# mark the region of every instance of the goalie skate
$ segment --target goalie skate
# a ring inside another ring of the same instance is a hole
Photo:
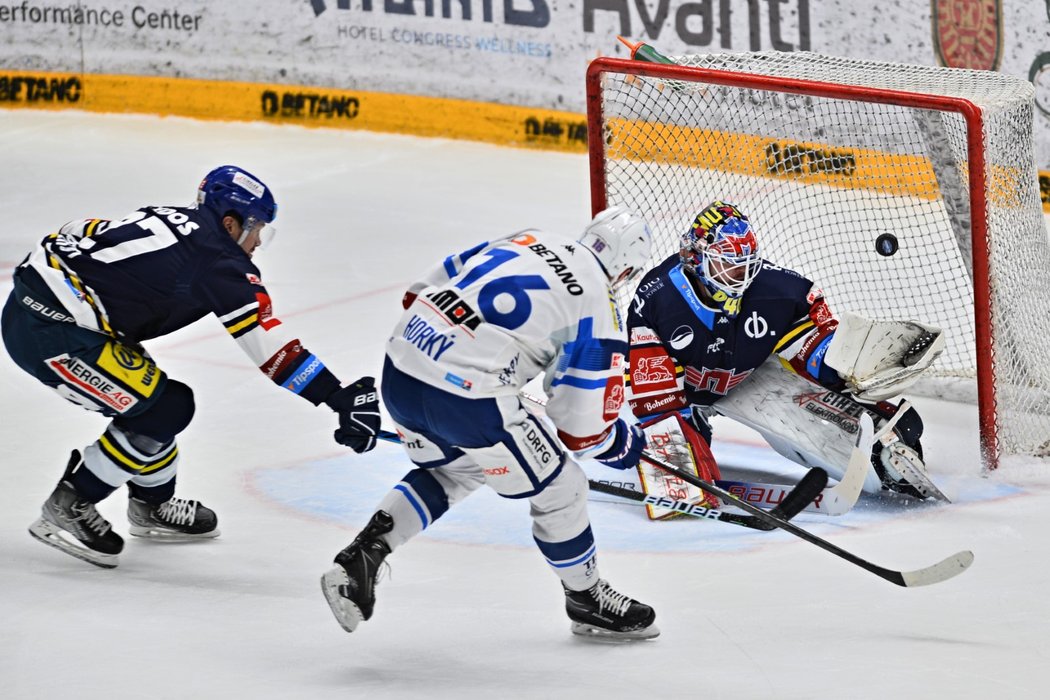
[[[898,440],[883,447],[875,460],[876,466],[885,487],[892,491],[914,496],[921,499],[933,499],[950,502],[946,495],[933,483],[928,474],[925,466],[917,451]]]

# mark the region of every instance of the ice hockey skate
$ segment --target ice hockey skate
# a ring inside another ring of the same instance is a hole
[[[876,471],[882,480],[883,486],[890,491],[912,496],[919,499],[932,499],[950,502],[949,498],[931,481],[920,452],[898,440],[882,445],[876,445],[872,461]]]
[[[217,528],[217,517],[215,512],[197,501],[174,497],[161,504],[151,504],[134,497],[130,497],[128,507],[129,533],[134,536],[171,542],[215,538],[221,533]]]
[[[98,513],[94,503],[83,499],[76,493],[69,479],[75,470],[83,463],[80,453],[74,449],[61,480],[42,507],[42,517],[29,526],[30,535],[42,542],[82,560],[103,568],[115,568],[118,563],[118,556],[124,545],[123,539],[113,531],[109,522]]]
[[[390,546],[380,537],[393,529],[393,521],[390,515],[384,511],[378,511],[350,545],[341,551],[335,558],[336,566],[323,575],[321,581],[322,590],[335,617],[345,631],[353,632],[360,623],[372,616],[375,600],[375,586],[378,576],[379,568],[391,551]]]
[[[652,639],[660,634],[654,623],[655,613],[652,608],[612,589],[606,581],[600,580],[593,587],[583,591],[573,591],[565,588],[567,614],[573,622],[571,630],[573,634],[601,641],[626,641]]]

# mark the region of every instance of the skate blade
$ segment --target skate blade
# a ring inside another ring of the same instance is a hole
[[[324,574],[321,578],[321,587],[330,608],[337,621],[346,632],[352,633],[363,620],[363,615],[357,605],[339,594],[339,587],[349,585],[345,573],[340,566]]]
[[[169,529],[158,527],[135,525],[129,525],[129,534],[133,536],[160,542],[184,542],[217,538],[221,532],[217,529],[202,533],[187,533]]]
[[[660,634],[659,630],[654,624],[643,629],[620,632],[609,630],[584,623],[573,622],[571,629],[572,633],[588,641],[611,644],[626,643],[656,638]]]
[[[102,568],[111,569],[118,565],[118,555],[97,552],[86,547],[64,530],[44,519],[40,518],[29,526],[28,530],[31,536],[43,543],[76,558]]]

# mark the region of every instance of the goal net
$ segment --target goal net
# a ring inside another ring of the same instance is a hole
[[[1034,87],[1020,78],[989,72],[881,63],[813,54],[770,52],[680,56],[666,64],[606,58],[595,59],[588,69],[588,108],[593,210],[620,203],[645,215],[655,234],[652,266],[678,251],[680,237],[704,205],[719,199],[738,205],[751,218],[767,261],[802,272],[823,288],[831,306],[876,319],[915,319],[944,328],[947,346],[918,392],[958,399],[967,394],[979,404],[982,458],[993,469],[1002,454],[1047,455],[1050,438],[1050,249],[1038,192],[1032,138]],[[618,300],[625,309],[633,289]]]

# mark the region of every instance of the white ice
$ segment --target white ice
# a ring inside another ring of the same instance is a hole
[[[800,516],[798,524],[864,558],[893,569],[918,569],[964,548],[975,551],[975,565],[956,579],[926,588],[902,589],[784,532],[760,533],[697,521],[649,522],[636,506],[597,502],[591,507],[603,574],[616,587],[656,607],[662,635],[652,642],[621,646],[591,645],[570,636],[559,585],[531,543],[526,505],[479,492],[391,557],[392,575],[380,583],[376,615],[349,636],[333,620],[317,583],[335,553],[352,539],[380,498],[409,468],[398,447],[386,443],[359,457],[333,443],[334,416],[273,387],[211,318],[147,346],[168,373],[195,387],[197,416],[181,438],[180,495],[200,499],[219,511],[222,536],[211,542],[171,545],[129,540],[116,570],[97,569],[33,541],[26,532],[74,448],[83,448],[100,434],[104,419],[63,403],[0,355],[3,413],[0,441],[0,696],[7,698],[395,698],[554,697],[843,698],[1044,698],[1050,640],[1050,463],[1016,458],[987,478],[979,473],[974,407],[918,400],[928,428],[924,440],[932,474],[956,503],[922,508],[869,500],[841,519]],[[276,243],[257,257],[279,316],[344,380],[379,372],[385,338],[397,315],[402,288],[425,266],[474,242],[530,225],[575,234],[589,216],[586,157],[384,135],[153,118],[0,110],[0,269],[10,270],[37,239],[74,217],[119,217],[142,204],[188,204],[202,175],[214,165],[236,162],[272,185],[280,203]],[[716,428],[725,460],[769,459],[754,437],[723,423]],[[119,532],[126,532],[123,494],[100,506]],[[12,286],[4,271],[0,295]]]

